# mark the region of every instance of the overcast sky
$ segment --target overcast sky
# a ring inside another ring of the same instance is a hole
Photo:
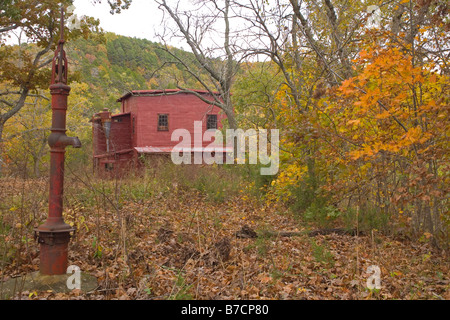
[[[144,38],[153,41],[158,41],[155,35],[155,30],[161,23],[162,14],[155,2],[151,0],[133,0],[130,9],[121,12],[123,13],[111,15],[109,6],[107,0],[103,0],[101,4],[92,4],[90,0],[75,0],[74,3],[75,9],[74,13],[79,17],[85,15],[100,19],[100,26],[106,31],[112,32],[121,35],[140,38]]]

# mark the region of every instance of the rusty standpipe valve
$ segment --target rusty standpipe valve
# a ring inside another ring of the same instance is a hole
[[[102,112],[99,113],[101,119],[102,127],[105,136],[106,142],[106,153],[109,154],[110,150],[110,142],[111,122],[111,112],[106,108],[104,108]]]
[[[81,148],[81,143],[78,137],[68,137],[66,134],[66,121],[67,101],[70,90],[70,86],[67,85],[67,77],[68,65],[65,52],[63,47],[64,43],[64,9],[61,7],[61,12],[60,39],[53,59],[52,68],[52,76],[50,90],[52,97],[51,103],[52,107],[52,124],[51,133],[48,139],[50,150],[50,181],[49,210],[48,217],[45,223],[35,229],[35,234],[40,244],[40,273],[46,275],[58,275],[65,274],[67,270],[68,260],[68,244],[70,240],[71,234],[76,229],[65,223],[62,215],[63,207],[64,169],[65,151],[65,147],[70,145],[76,148]]]

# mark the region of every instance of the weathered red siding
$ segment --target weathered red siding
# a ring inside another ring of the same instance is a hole
[[[191,134],[191,142],[194,147],[194,121],[202,121],[202,135],[206,130],[206,120],[208,113],[217,115],[218,128],[220,129],[222,120],[226,118],[225,114],[218,108],[203,101],[193,93],[187,93],[176,90],[143,90],[130,92],[117,100],[121,103],[122,114],[111,116],[106,110],[93,116],[93,124],[94,163],[97,168],[123,167],[126,161],[137,160],[139,147],[152,147],[168,149],[177,145],[179,141],[171,141],[172,132],[176,129],[187,129]],[[102,125],[106,116],[111,122],[109,152],[107,152],[106,138]],[[168,131],[158,131],[158,114],[168,114]],[[208,92],[196,91],[207,99],[212,100],[211,96]],[[203,147],[209,146],[210,141],[204,141]],[[113,166],[104,164],[114,164]]]
[[[116,152],[121,151],[127,149],[132,149],[133,147],[131,136],[131,125],[130,114],[123,114],[119,115],[111,116],[111,128],[110,135],[109,152]],[[93,121],[93,132],[94,154],[98,155],[107,153],[107,146],[106,137],[102,125],[101,121],[97,120],[98,121]]]
[[[112,121],[110,137],[111,145],[110,143],[111,152],[117,152],[122,150],[131,149],[133,148],[131,133],[131,124],[130,113],[117,115],[112,116],[111,123]]]
[[[194,95],[186,93],[180,93],[172,95],[144,96],[132,96],[123,101],[125,112],[129,110],[131,111],[132,118],[135,118],[134,133],[136,147],[154,146],[157,147],[173,147],[179,142],[170,140],[174,130],[180,128],[187,129],[192,135],[192,142],[193,144],[194,125],[194,121],[202,121],[202,132],[206,132],[206,114],[216,114],[218,119],[218,126],[221,127],[221,120],[226,118],[219,108],[207,104]],[[158,119],[158,114],[168,114],[169,122],[169,131],[158,131],[157,125]],[[206,146],[211,142],[204,142],[203,145]]]

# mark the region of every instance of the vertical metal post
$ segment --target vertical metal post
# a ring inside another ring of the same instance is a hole
[[[68,244],[70,240],[70,233],[75,229],[65,223],[62,215],[63,209],[64,173],[65,147],[71,145],[77,148],[81,147],[81,143],[77,137],[70,137],[66,136],[66,122],[67,100],[71,88],[67,84],[67,76],[68,66],[65,52],[63,47],[64,43],[64,11],[61,7],[61,12],[60,39],[53,59],[52,68],[52,76],[50,88],[52,109],[52,124],[51,133],[48,140],[50,148],[50,179],[49,208],[48,217],[45,223],[40,226],[35,230],[40,246],[40,273],[47,275],[58,275],[66,273],[68,262]]]
[[[104,108],[102,112],[99,113],[101,119],[102,127],[105,136],[106,142],[106,153],[109,154],[110,150],[110,142],[111,122],[111,112],[106,108]]]

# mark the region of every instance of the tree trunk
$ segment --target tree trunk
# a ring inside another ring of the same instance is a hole
[[[0,176],[1,178],[3,174],[4,164],[3,151],[4,153],[3,146],[3,136],[4,122],[0,122]]]

